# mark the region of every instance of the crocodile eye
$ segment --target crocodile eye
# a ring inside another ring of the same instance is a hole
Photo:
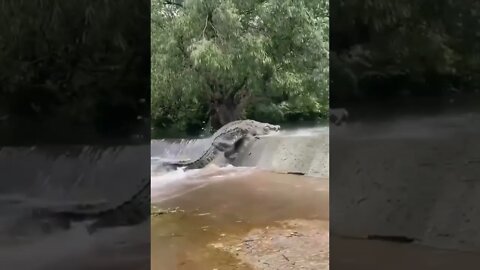
[[[271,129],[267,126],[266,126],[263,128],[265,132],[269,132],[270,130]]]

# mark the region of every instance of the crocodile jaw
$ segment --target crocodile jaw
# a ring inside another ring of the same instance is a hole
[[[276,125],[266,124],[265,128],[264,129],[264,130],[268,130],[269,133],[273,131],[274,132],[278,132],[280,129],[281,128],[280,125]]]
[[[254,131],[252,131],[252,135],[255,136],[267,135],[278,132],[280,130],[280,126],[278,125],[274,125],[266,123],[260,123],[262,124],[257,127],[256,127]]]

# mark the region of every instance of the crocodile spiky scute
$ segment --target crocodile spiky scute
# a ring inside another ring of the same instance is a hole
[[[238,120],[227,124],[213,134],[210,138],[211,142],[210,145],[200,157],[192,161],[187,161],[165,162],[164,166],[175,168],[178,167],[183,167],[186,169],[196,169],[205,167],[210,164],[222,151],[227,160],[231,161],[237,152],[240,145],[244,145],[254,137],[267,134],[273,131],[279,131],[280,126],[263,123],[252,120]]]
[[[233,128],[214,138],[207,149],[200,157],[195,160],[191,161],[182,161],[169,163],[168,165],[178,167],[183,167],[186,169],[196,169],[205,167],[209,164],[217,157],[219,153],[231,150],[233,146],[234,142],[238,141],[249,133],[245,130],[240,128]]]

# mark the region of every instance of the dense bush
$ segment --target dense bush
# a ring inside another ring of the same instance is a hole
[[[480,3],[473,1],[460,2],[444,0],[438,1],[416,1],[412,0],[402,1],[362,0],[349,1],[341,0],[332,2],[331,15],[331,38],[332,48],[330,56],[332,60],[331,71],[332,88],[331,97],[333,102],[352,99],[356,100],[366,97],[398,98],[400,96],[439,96],[478,89],[480,80],[480,57],[478,56],[480,31]]]
[[[3,143],[30,140],[34,137],[39,141],[49,140],[56,142],[81,142],[116,137],[127,139],[134,134],[148,132],[148,121],[137,120],[139,115],[148,120],[149,106],[149,30],[149,1],[111,0],[98,1],[84,0],[73,1],[15,0],[2,1],[0,12],[0,60],[2,64],[0,74],[0,136]]]
[[[174,127],[179,130],[197,130],[208,123],[215,129],[230,121],[245,118],[249,118],[277,123],[291,119],[315,119],[325,117],[328,109],[328,78],[329,64],[328,53],[329,39],[328,1],[258,0],[207,0],[174,2],[154,0],[152,6],[152,94],[151,104],[153,123],[158,130]]]

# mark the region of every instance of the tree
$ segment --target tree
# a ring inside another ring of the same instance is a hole
[[[150,33],[146,30],[150,23],[150,18],[144,14],[149,11],[149,1],[110,0],[100,1],[79,0],[75,1],[51,1],[35,0],[27,1],[7,0],[2,2],[0,13],[0,42],[1,46],[0,57],[2,64],[0,75],[0,116],[9,117],[0,121],[0,138],[5,141],[15,141],[22,137],[31,138],[31,130],[35,130],[37,139],[57,141],[63,139],[70,141],[98,140],[99,137],[115,137],[128,138],[141,130],[148,131],[147,122],[138,119],[138,115],[148,119],[148,102],[142,102],[148,99],[149,70],[148,63],[150,53],[148,43]],[[60,125],[64,130],[59,133]]]
[[[364,0],[346,1],[335,1],[331,9],[332,25],[331,31],[332,45],[332,58],[336,59],[335,65],[332,64],[333,81],[332,100],[354,98],[359,98],[363,95],[388,96],[396,97],[399,93],[413,95],[440,95],[458,90],[465,91],[476,87],[472,81],[479,81],[478,74],[480,63],[477,53],[480,45],[477,41],[480,32],[471,30],[480,27],[480,4],[475,1],[468,1],[460,5],[456,2],[445,0],[432,2],[420,1],[396,1]]]
[[[155,121],[164,125],[171,123],[180,123],[185,126],[188,122],[210,120],[212,127],[217,128],[228,122],[247,117],[264,118],[269,117],[274,120],[281,121],[288,115],[300,114],[320,116],[326,114],[328,107],[328,1],[292,1],[268,0],[264,1],[248,0],[210,0],[175,2],[157,0],[152,3],[152,111]]]

